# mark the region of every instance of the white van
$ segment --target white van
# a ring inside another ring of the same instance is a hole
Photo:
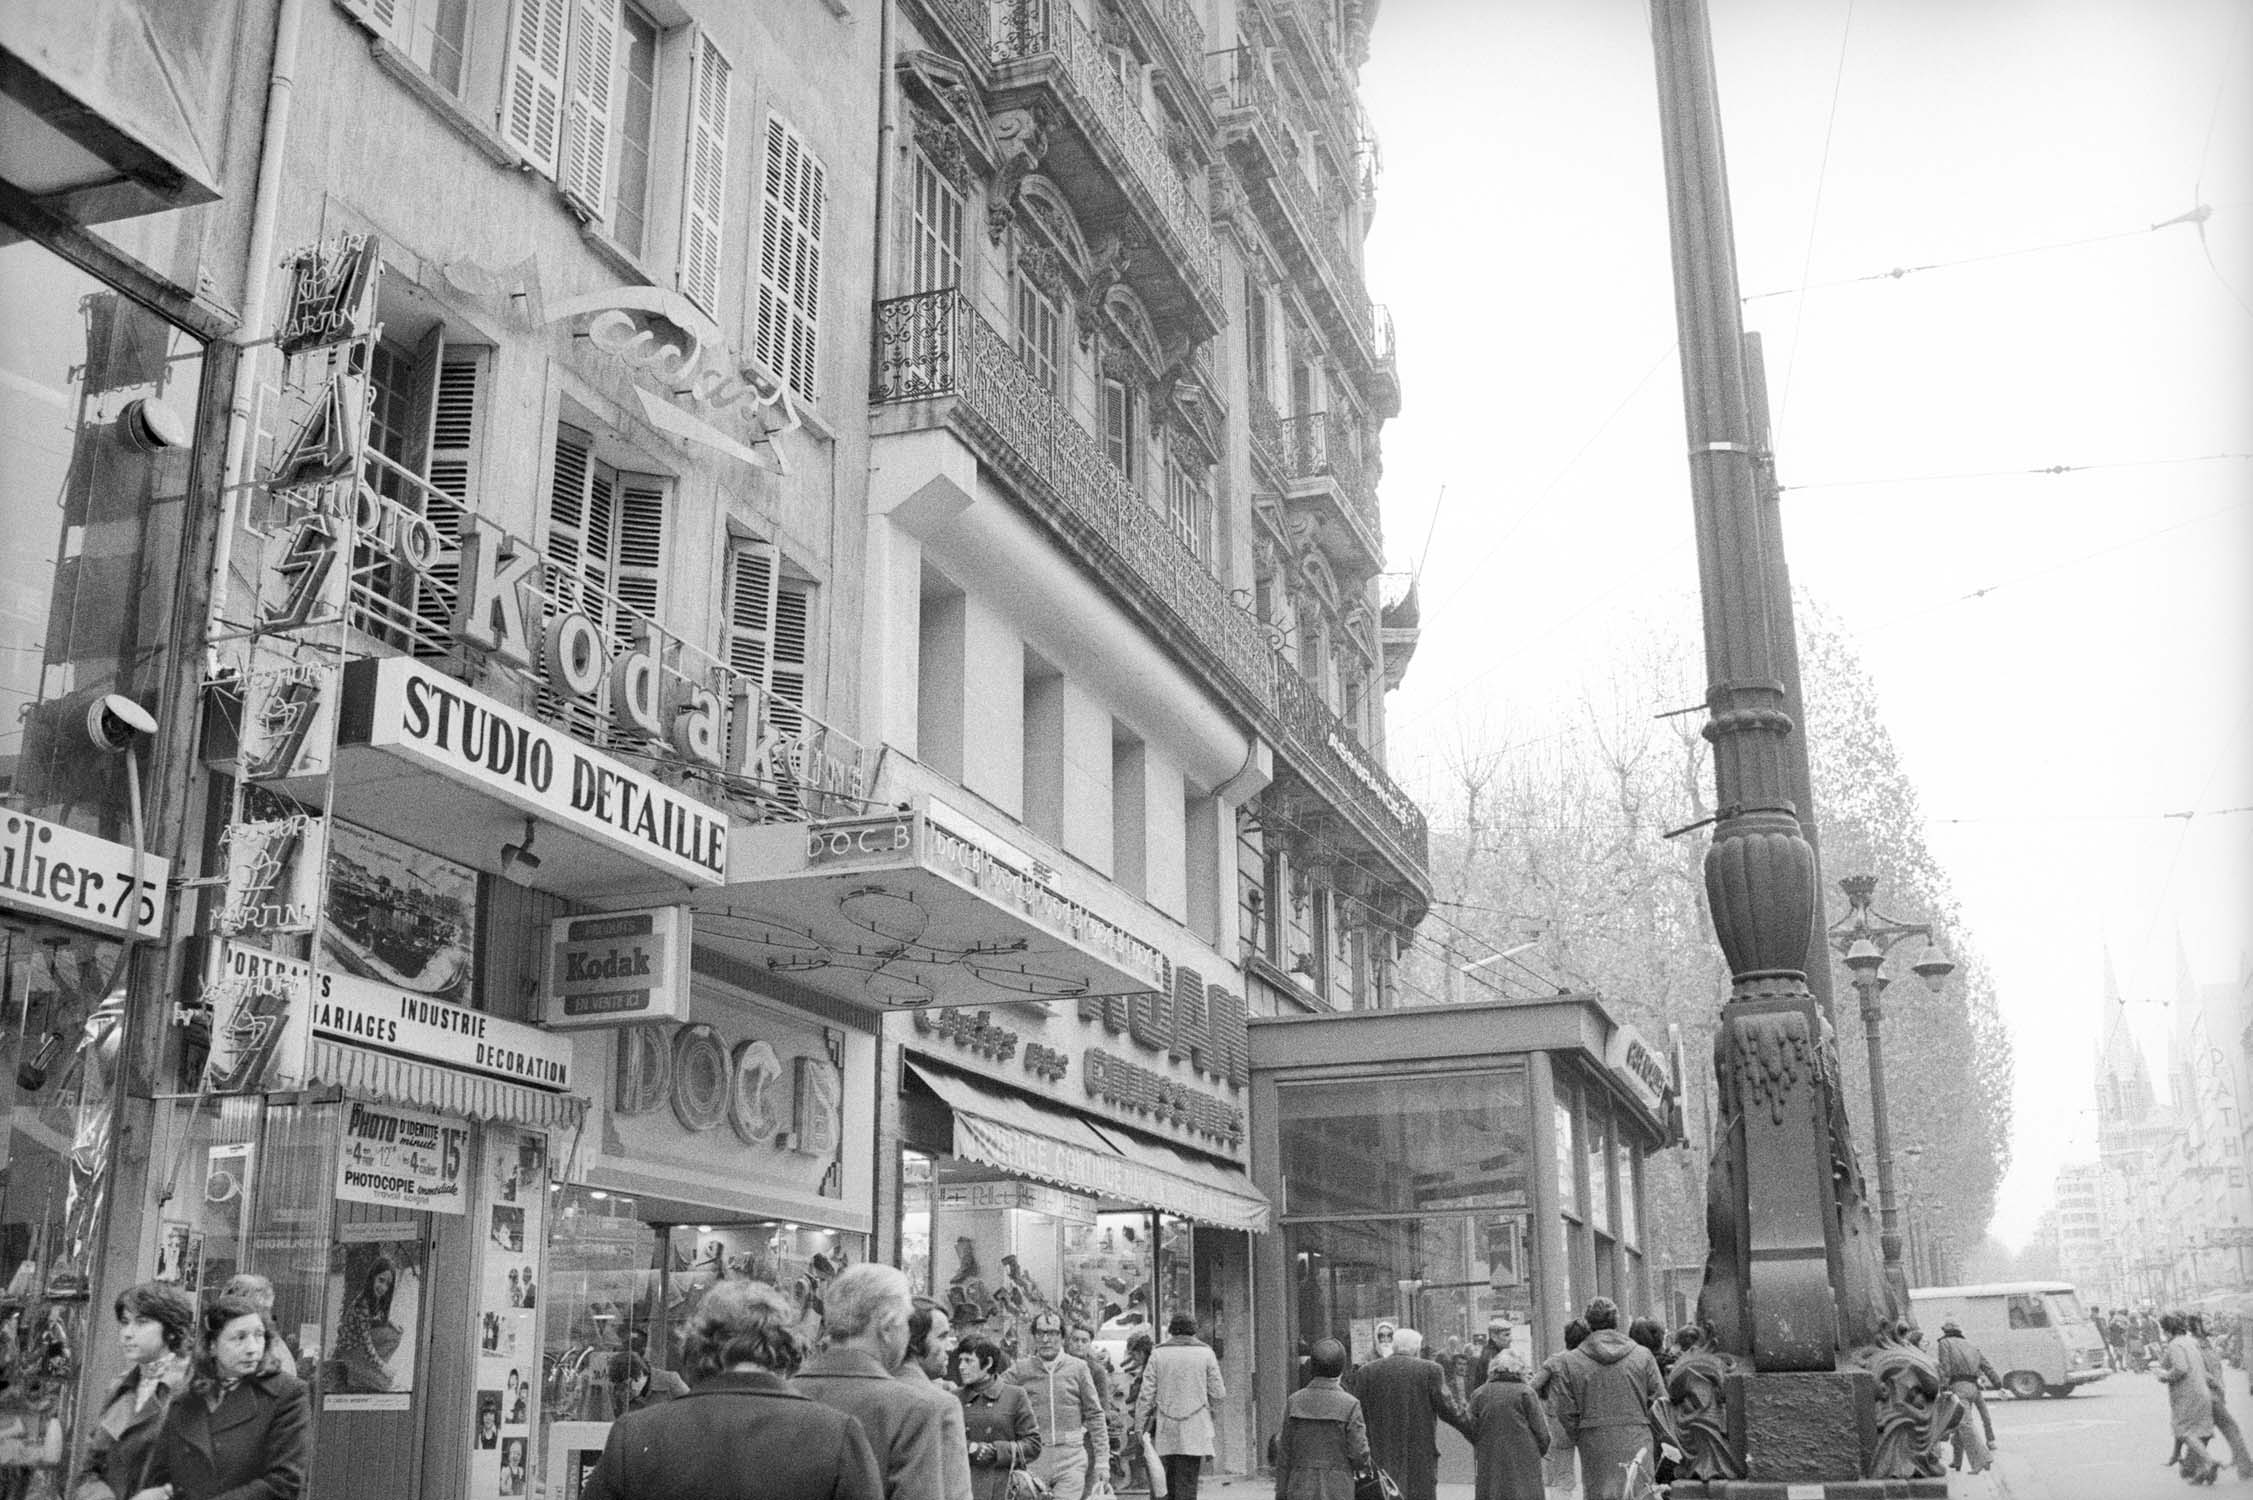
[[[1916,1289],[1910,1291],[1915,1323],[1926,1335],[1928,1349],[1935,1345],[1941,1324],[1952,1319],[1994,1366],[2014,1398],[2065,1397],[2081,1384],[2103,1378],[2107,1372],[2103,1337],[2079,1303],[2075,1289],[2068,1283],[2031,1281]]]

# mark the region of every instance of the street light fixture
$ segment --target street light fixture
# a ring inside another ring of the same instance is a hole
[[[1911,938],[1921,938],[1926,945],[1911,968],[1935,994],[1956,966],[1941,948],[1929,924],[1899,922],[1876,910],[1871,903],[1878,881],[1873,875],[1852,875],[1839,882],[1849,901],[1849,911],[1827,930],[1829,943],[1840,954],[1859,999],[1867,1046],[1877,1170],[1882,1252],[1886,1278],[1901,1311],[1909,1306],[1906,1275],[1903,1270],[1881,1036],[1882,994],[1889,982],[1881,972],[1886,956],[1895,946]]]

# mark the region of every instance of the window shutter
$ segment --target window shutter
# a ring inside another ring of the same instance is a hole
[[[534,166],[551,177],[557,175],[565,92],[565,55],[571,0],[517,0],[505,69],[499,133]]]
[[[809,635],[811,592],[785,583],[777,589],[774,634],[770,667],[770,690],[777,701],[802,709],[806,702],[809,671]],[[776,728],[786,734],[798,734],[804,729],[802,715],[776,707],[774,714]]]
[[[598,221],[607,216],[609,203],[609,160],[611,155],[615,64],[621,30],[621,0],[574,0],[572,22],[567,137],[560,183],[563,192],[579,211]]]
[[[729,668],[764,686],[768,685],[776,631],[778,552],[772,543],[734,536],[729,541],[724,596],[725,629],[722,653]]]
[[[472,346],[446,346],[439,351],[425,475],[433,492],[425,497],[424,513],[442,545],[416,589],[417,638],[449,643],[454,601],[459,589],[459,551],[464,515],[474,510],[469,491],[481,424],[485,350]],[[424,647],[417,654],[446,655],[444,646],[435,651]]]
[[[616,544],[613,592],[622,609],[617,627],[622,638],[630,638],[634,629],[622,610],[630,610],[654,623],[661,617],[661,588],[666,522],[666,494],[663,481],[649,475],[623,474],[617,476]]]
[[[778,117],[769,116],[766,148],[758,313],[755,349],[758,358],[808,401],[815,399],[820,305],[820,247],[825,194],[825,168],[806,148],[802,138]]]
[[[339,7],[363,24],[369,31],[397,45],[404,43],[399,13],[400,0],[336,0]]]
[[[681,257],[678,275],[681,290],[709,314],[716,316],[722,236],[729,113],[730,66],[710,37],[699,37],[694,57]]]

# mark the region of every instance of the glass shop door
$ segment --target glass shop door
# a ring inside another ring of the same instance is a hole
[[[431,1214],[342,1200],[336,1204],[322,1327],[328,1342],[320,1350],[314,1391],[316,1442],[310,1493],[324,1500],[418,1500],[433,1343],[430,1310],[433,1279]]]

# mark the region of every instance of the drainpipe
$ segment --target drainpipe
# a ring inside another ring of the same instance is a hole
[[[245,268],[242,317],[232,337],[242,350],[228,416],[218,532],[215,540],[204,644],[207,671],[217,665],[213,641],[222,628],[241,494],[251,467],[252,445],[250,425],[260,360],[271,320],[270,295],[279,227],[283,164],[294,101],[294,83],[306,0],[279,0],[273,53]]]
[[[886,297],[889,287],[886,279],[889,241],[889,215],[893,151],[897,127],[894,104],[893,56],[896,0],[879,0],[879,56],[877,118],[878,125],[874,188],[877,232],[874,236],[872,302]]]

